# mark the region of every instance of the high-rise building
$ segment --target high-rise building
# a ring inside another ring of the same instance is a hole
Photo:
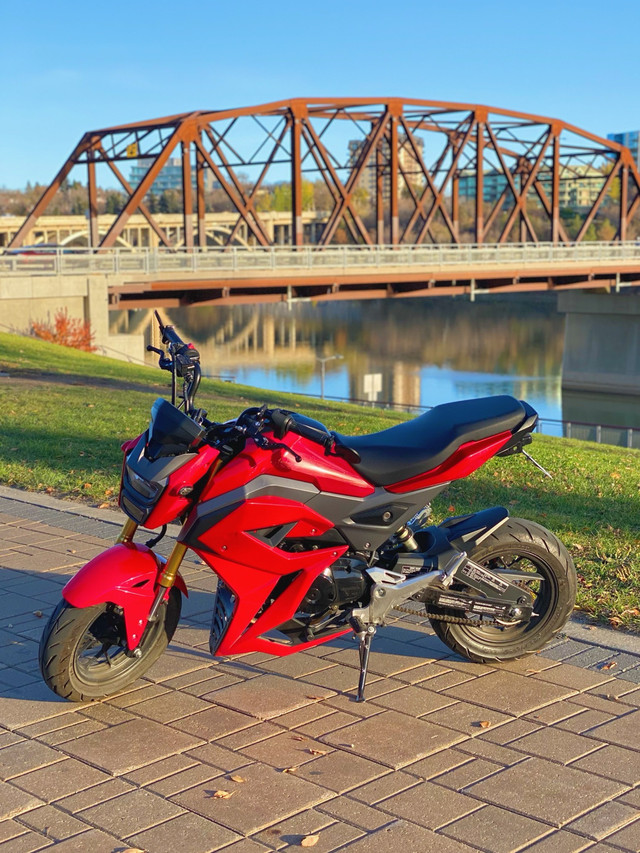
[[[607,139],[625,146],[630,149],[634,160],[639,169],[640,167],[640,147],[639,142],[640,134],[640,130],[625,132],[607,134]]]
[[[399,175],[398,185],[400,193],[408,191],[407,184],[411,184],[414,190],[419,191],[424,187],[424,176],[421,166],[407,137],[399,134],[398,141],[399,149],[398,153]],[[366,191],[370,199],[375,199],[377,191],[377,166],[376,153],[373,151],[358,186]],[[388,140],[384,139],[382,143],[382,159],[384,164],[383,181],[383,197],[387,202],[390,196],[390,148]],[[366,143],[366,140],[352,140],[348,142],[349,160],[349,167],[354,168]],[[414,140],[422,156],[424,144],[422,139],[418,137]]]
[[[151,192],[157,195],[166,190],[182,190],[182,162],[180,158],[169,158],[168,162],[162,169],[154,182]],[[139,159],[132,166],[130,171],[129,182],[134,189],[139,185],[154,161],[150,159]],[[209,190],[219,186],[218,182],[213,179],[213,175],[210,169],[205,169],[203,173],[205,190]],[[196,189],[196,171],[192,168],[192,187]]]

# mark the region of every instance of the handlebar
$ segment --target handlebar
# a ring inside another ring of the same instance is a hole
[[[163,324],[157,311],[155,311],[155,316],[159,325],[163,343],[168,347],[169,352],[173,359],[175,366],[176,372],[179,377],[185,377],[197,364],[199,369],[200,356],[199,352],[192,343],[185,343],[180,337],[173,326]],[[147,348],[163,355],[160,350],[152,347]],[[160,365],[162,369],[172,369],[172,366],[166,367],[162,364],[162,358]]]
[[[183,379],[183,387],[182,396],[186,413],[191,415],[193,408],[193,401],[201,380],[200,353],[192,343],[185,343],[180,337],[173,326],[168,324],[164,325],[157,311],[154,311],[162,337],[162,343],[166,345],[168,350],[168,356],[163,350],[149,345],[146,350],[156,352],[159,356],[159,368],[172,372],[172,404],[176,405],[176,377]]]
[[[292,432],[316,443],[328,449],[333,445],[334,437],[322,423],[303,415],[279,409],[270,411],[270,416],[274,429],[274,435],[281,440],[288,432]]]

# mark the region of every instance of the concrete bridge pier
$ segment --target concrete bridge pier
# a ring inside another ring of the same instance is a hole
[[[566,316],[562,379],[562,390],[598,392],[623,395],[640,395],[640,294],[617,294],[574,292],[558,293],[558,310]]]

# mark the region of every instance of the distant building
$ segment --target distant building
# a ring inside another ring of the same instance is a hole
[[[640,134],[640,130],[625,132],[607,134],[607,139],[625,146],[630,149],[635,163],[640,169],[640,147],[639,142]]]
[[[507,180],[503,173],[494,170],[490,170],[483,173],[483,201],[488,204],[494,204],[499,198],[507,185]],[[475,200],[476,194],[476,175],[475,170],[464,170],[459,174],[458,191],[460,200]]]
[[[160,194],[166,190],[182,190],[182,163],[181,158],[169,158],[167,163],[156,178],[151,191],[155,194]],[[138,159],[132,166],[130,171],[129,182],[134,189],[139,185],[154,161],[150,159]],[[219,187],[219,183],[213,179],[212,171],[208,168],[203,171],[205,191]],[[196,171],[192,168],[192,185],[195,191],[196,185]]]
[[[559,185],[559,207],[564,208],[581,208],[592,207],[595,203],[606,179],[606,173],[601,170],[585,164],[567,165],[561,171]],[[544,179],[541,175],[541,182],[545,187],[546,194],[551,197],[551,178]]]
[[[579,163],[574,165],[566,165],[562,167],[559,184],[559,206],[569,208],[591,207],[596,201],[606,176],[604,172],[591,166]],[[495,170],[484,171],[483,180],[483,201],[488,204],[495,204],[508,186],[507,178],[502,172]],[[463,170],[459,177],[459,199],[475,200],[476,192],[476,177],[475,170]],[[549,169],[541,168],[539,172],[539,180],[547,196],[551,199],[552,183]],[[510,189],[505,196],[505,205],[510,206],[512,202],[512,195]],[[527,197],[531,199],[537,198],[536,190],[531,188]],[[520,188],[520,176],[514,175],[515,187]]]
[[[408,183],[417,191],[421,191],[424,186],[424,176],[421,166],[407,137],[399,134],[398,141],[398,161],[400,174],[398,184],[400,193],[407,190]],[[377,188],[377,166],[376,155],[373,151],[358,186],[366,191],[371,201],[376,198]],[[390,171],[388,166],[390,159],[389,141],[385,138],[382,143],[383,162],[385,166],[383,176],[383,198],[388,202],[390,195]],[[349,167],[354,168],[358,161],[366,140],[352,140],[348,142],[349,160]],[[415,141],[421,155],[424,147],[423,140],[418,137]]]

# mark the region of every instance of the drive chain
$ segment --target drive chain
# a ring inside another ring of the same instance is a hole
[[[471,619],[464,617],[459,617],[447,614],[432,612],[425,604],[425,614],[427,618],[434,620],[458,624],[465,624],[472,625],[477,627],[479,623],[477,619]],[[416,610],[400,605],[394,605],[394,610],[412,615],[421,615]],[[496,620],[482,619],[482,626],[500,625],[500,623]]]

